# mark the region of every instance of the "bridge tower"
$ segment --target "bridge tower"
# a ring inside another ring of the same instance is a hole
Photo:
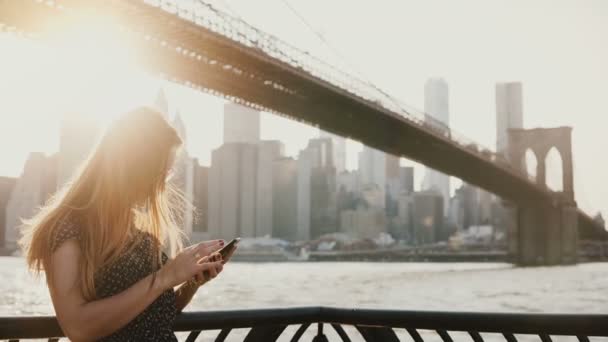
[[[516,225],[515,234],[510,234],[509,242],[512,255],[516,263],[526,266],[570,264],[577,263],[578,241],[577,205],[574,199],[572,150],[571,145],[571,127],[559,127],[555,128],[517,129],[509,129],[509,136],[510,140],[509,153],[510,160],[513,165],[527,174],[525,157],[528,150],[536,156],[537,163],[536,176],[536,183],[540,186],[546,188],[550,197],[550,201],[537,202],[524,199],[515,204],[514,216]],[[546,182],[546,161],[549,151],[555,148],[560,155],[562,162],[562,191],[553,191],[548,188]]]

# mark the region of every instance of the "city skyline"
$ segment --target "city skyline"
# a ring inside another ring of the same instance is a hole
[[[381,57],[387,60],[379,65],[369,52],[388,48],[382,41],[364,40],[366,44],[359,46],[360,41],[351,39],[361,29],[347,18],[338,27],[331,22],[331,11],[321,11],[319,16],[309,16],[321,5],[318,1],[297,6],[347,58],[381,87],[415,107],[423,108],[423,81],[432,76],[443,76],[450,85],[451,128],[487,146],[495,147],[495,112],[494,83],[501,81],[521,81],[524,85],[524,127],[573,125],[576,193],[580,205],[592,214],[599,209],[608,212],[607,189],[602,185],[603,175],[608,172],[608,163],[598,163],[592,151],[602,125],[596,124],[607,110],[599,91],[608,71],[603,61],[608,55],[606,45],[598,43],[608,30],[600,15],[608,10],[605,3],[587,0],[588,6],[575,6],[573,1],[540,2],[534,7],[526,7],[523,1],[515,1],[508,5],[493,2],[467,1],[459,6],[447,4],[449,11],[438,13],[433,11],[434,5],[408,2],[400,5],[388,3],[376,8],[393,21],[398,15],[406,19],[393,31],[387,30],[386,23],[375,21],[367,34],[377,34],[411,41],[417,53],[404,55],[407,49]],[[25,96],[15,96],[22,76],[37,72],[35,57],[24,57],[13,45],[1,44],[2,61],[24,60],[23,66],[33,66],[29,72],[5,65],[0,67],[8,79],[17,81],[17,90],[10,88],[15,84],[1,84],[0,92],[8,98],[2,111],[26,118],[8,122],[2,117],[2,145],[11,147],[2,166],[12,172],[0,171],[0,174],[17,176],[25,160],[24,138],[17,137],[30,128],[31,151],[57,146],[57,139],[44,137],[53,125],[58,128],[57,119],[60,114],[28,114],[24,106],[32,113],[46,108],[50,100],[40,98],[36,107]],[[209,130],[191,139],[189,150],[204,164],[221,140],[210,131],[222,132],[219,118],[207,120],[212,108],[221,108],[221,102],[208,104],[204,97],[191,90],[176,90],[172,86],[166,90],[180,108],[189,131],[199,126]],[[233,0],[230,5],[246,20],[307,50],[312,50],[320,44],[303,28],[294,23],[287,25],[288,14],[272,22],[263,22],[253,5],[242,1]],[[262,119],[262,138],[299,138],[296,142],[286,144],[286,154],[293,156],[304,147],[308,139],[316,134],[316,129],[273,117]],[[98,102],[128,103],[119,93],[134,89],[128,94],[139,103],[148,103],[163,82],[132,82],[114,91],[110,90],[113,83],[106,81]],[[417,31],[408,29],[419,24],[422,17],[430,13],[438,20],[437,26],[427,26],[424,41],[416,37]],[[354,18],[367,10],[366,4],[351,4]],[[354,151],[350,142],[347,166],[357,165]],[[53,88],[48,84],[35,84],[34,90],[21,90],[26,94],[36,95],[35,88]],[[546,13],[543,26],[537,28],[535,18]],[[338,1],[327,5],[333,10],[346,3]],[[476,16],[466,13],[469,6],[477,6]],[[99,112],[111,112],[102,106],[93,106]],[[32,128],[27,122],[35,122],[37,127]],[[10,156],[22,149],[18,157]],[[564,17],[572,19],[564,24]],[[448,25],[454,30],[443,30]],[[477,30],[478,26],[488,29]]]
[[[332,0],[160,0],[84,2],[0,0],[0,272],[7,280],[1,286],[0,339],[81,339],[172,340],[206,338],[246,340],[461,340],[592,340],[608,336],[603,319],[608,267],[608,162],[602,154],[608,114],[605,85],[608,73],[608,0]],[[413,321],[404,329],[397,320]]]

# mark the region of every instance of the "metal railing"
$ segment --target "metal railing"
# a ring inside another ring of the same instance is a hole
[[[329,341],[328,336],[337,336],[331,341],[380,341],[384,342],[399,341],[403,338],[411,339],[416,342],[427,341],[432,332],[432,339],[439,339],[445,342],[456,340],[456,336],[468,335],[467,340],[478,342],[498,339],[509,342],[518,341],[521,335],[531,335],[539,337],[542,342],[552,341],[552,337],[571,336],[582,342],[589,341],[589,337],[608,337],[608,315],[590,314],[537,314],[503,313],[441,312],[364,309],[351,309],[327,307],[294,307],[261,309],[190,312],[180,314],[175,322],[174,332],[189,332],[186,341],[196,341],[202,333],[214,331],[213,341],[224,341],[235,329],[248,329],[242,341],[277,341],[279,337],[283,340],[300,341],[306,333],[316,335],[312,341]],[[1,317],[0,322],[0,339],[15,341],[22,339],[47,339],[55,342],[64,335],[54,317]]]

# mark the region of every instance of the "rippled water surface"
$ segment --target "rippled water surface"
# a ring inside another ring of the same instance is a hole
[[[203,310],[318,305],[346,307],[465,311],[601,313],[608,313],[608,263],[599,263],[543,268],[514,268],[507,264],[393,263],[234,263],[227,264],[220,277],[201,288],[187,310]],[[23,258],[0,257],[0,315],[18,315],[53,314],[52,308],[44,280],[34,278],[27,272]],[[198,340],[211,340],[211,334]]]

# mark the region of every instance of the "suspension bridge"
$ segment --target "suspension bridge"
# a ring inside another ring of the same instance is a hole
[[[507,155],[500,155],[458,134],[440,122],[399,102],[370,83],[344,72],[285,42],[255,28],[236,16],[225,13],[202,1],[80,0],[37,1],[33,0],[0,0],[0,27],[4,31],[22,35],[27,39],[41,39],[66,28],[78,31],[79,26],[71,26],[84,12],[109,18],[137,53],[136,62],[144,68],[169,80],[253,108],[289,117],[353,139],[386,152],[413,160],[487,190],[505,199],[512,212],[512,230],[517,232],[509,242],[510,250],[520,265],[575,263],[578,239],[606,239],[606,231],[588,215],[577,207],[574,195],[571,142],[571,127],[528,130],[514,130],[510,132],[514,144]],[[557,148],[563,160],[563,192],[553,192],[545,185],[543,156],[553,147]],[[539,175],[535,181],[530,179],[521,160],[529,148],[539,156]]]

